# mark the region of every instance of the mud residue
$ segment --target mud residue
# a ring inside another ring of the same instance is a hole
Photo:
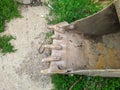
[[[109,48],[105,48],[102,44],[98,44],[98,48],[100,52],[100,54],[98,58],[98,62],[96,66],[96,68],[101,69],[105,68],[104,69],[106,68],[109,69],[110,68],[115,69],[119,69],[120,67],[120,59],[118,55],[118,51],[115,49]]]
[[[88,64],[90,65],[86,65],[89,67],[87,68],[94,69],[120,69],[120,31],[119,33],[111,34],[102,36],[102,37],[99,41],[99,39],[96,39],[99,37],[94,38],[96,37],[92,38],[87,38],[87,40],[85,40],[85,44],[86,46],[85,50],[86,58],[87,58],[89,63]],[[97,40],[97,42],[95,41]]]
[[[103,68],[107,68],[118,69],[120,68],[120,33],[115,33],[117,34],[111,34],[103,36],[103,43],[99,43],[97,44],[97,48],[100,54],[98,58],[98,62],[96,66],[96,68],[101,68],[99,69]]]

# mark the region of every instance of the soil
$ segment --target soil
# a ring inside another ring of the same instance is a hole
[[[48,31],[46,25],[46,21],[44,17],[49,11],[48,9],[43,6],[39,6],[35,7],[28,6],[26,9],[26,7],[22,7],[21,10],[22,18],[18,18],[13,20],[6,24],[6,31],[2,34],[10,34],[15,37],[17,39],[10,42],[16,47],[14,48],[18,50],[14,53],[4,55],[0,54],[0,73],[1,71],[0,78],[0,90],[51,90],[53,87],[52,83],[51,85],[51,80],[49,75],[42,75],[40,71],[48,67],[48,64],[45,64],[41,63],[41,59],[49,56],[49,51],[45,51],[43,54],[39,54],[38,51],[38,49],[42,41],[44,40],[45,34]]]

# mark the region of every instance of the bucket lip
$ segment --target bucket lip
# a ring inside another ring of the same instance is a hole
[[[71,72],[67,72],[69,73],[80,72],[84,71],[84,72],[97,71],[116,71],[120,72],[120,69],[82,69],[78,70],[75,70]]]
[[[114,3],[118,0],[114,0],[112,1],[106,6],[104,6],[106,7],[101,10],[91,15],[84,18],[79,19],[72,22],[69,24],[73,24],[79,21],[82,21],[92,17],[98,14],[99,14],[111,6],[115,4]]]

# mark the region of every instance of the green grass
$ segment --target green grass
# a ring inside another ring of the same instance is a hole
[[[10,20],[14,18],[21,17],[20,13],[19,9],[18,11],[19,5],[13,0],[0,0],[0,33],[4,32],[5,30],[5,22],[9,22]],[[14,52],[15,50],[14,51],[14,46],[12,46],[12,43],[11,45],[10,40],[15,39],[11,36],[9,36],[3,35],[5,36],[0,36],[0,51],[5,54],[6,53]]]
[[[48,20],[48,24],[55,24],[60,22],[67,21],[69,23],[79,19],[84,18],[97,12],[103,8],[104,7],[97,2],[95,4],[95,0],[49,0],[49,2],[45,4],[49,6],[47,7],[50,7],[50,12],[46,18]]]
[[[0,33],[4,31],[5,26],[3,18],[0,16]]]
[[[10,36],[2,35],[4,36],[0,36],[0,50],[3,54],[13,52],[17,51],[14,49],[14,47],[10,42],[10,40],[15,39],[13,36],[9,35]]]
[[[84,76],[76,75],[72,76],[68,75],[58,75],[54,74],[56,75],[52,75],[52,84],[53,82],[55,86],[54,90],[69,90],[70,87],[80,78],[79,82],[73,86],[72,90],[120,90],[120,78],[110,78],[96,77],[92,77]]]
[[[14,18],[16,17],[20,17],[20,11],[18,10],[19,4],[18,6],[17,2],[14,1],[16,0],[0,0],[0,18],[1,16],[3,20],[9,21]]]
[[[47,32],[45,35],[45,39],[50,39],[54,34],[54,32],[52,30],[51,32]]]

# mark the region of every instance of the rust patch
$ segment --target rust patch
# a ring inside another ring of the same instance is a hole
[[[105,49],[106,48],[102,45],[104,44],[98,43],[98,47],[97,45],[98,51],[100,51],[102,53]]]
[[[120,59],[118,55],[118,51],[115,49],[110,48],[106,48],[102,45],[104,44],[98,44],[98,49],[100,52],[101,53],[99,57],[98,55],[98,62],[96,66],[97,69],[106,69],[104,68],[110,69],[108,68],[116,69],[120,68]]]

